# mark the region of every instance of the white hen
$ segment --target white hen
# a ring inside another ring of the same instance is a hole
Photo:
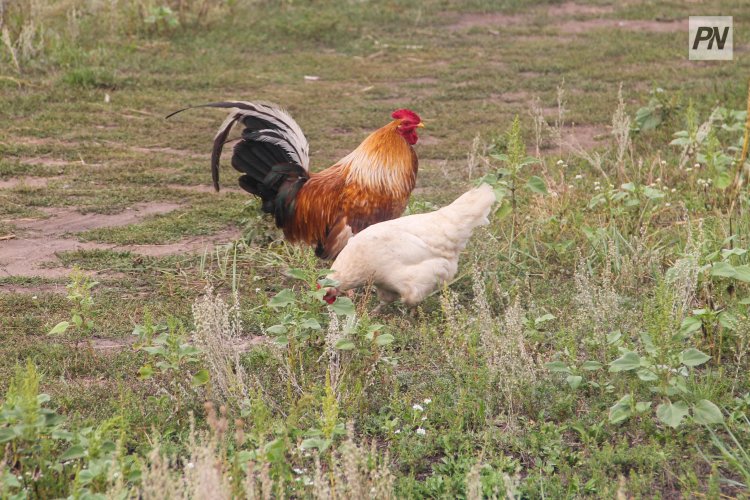
[[[386,304],[400,298],[408,306],[415,306],[438,287],[451,280],[457,272],[459,255],[466,245],[475,227],[489,223],[487,217],[496,198],[493,189],[486,183],[469,191],[449,205],[434,212],[408,216],[371,225],[352,237],[332,265],[333,273],[328,276],[339,282],[338,288],[329,288],[324,299],[331,304],[339,293],[371,283],[376,286],[380,300]]]

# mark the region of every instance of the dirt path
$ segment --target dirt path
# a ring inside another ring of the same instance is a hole
[[[149,215],[164,214],[181,207],[178,203],[142,203],[134,206],[120,213],[111,215],[97,214],[82,214],[70,209],[48,209],[44,210],[48,217],[43,219],[18,219],[11,221],[19,232],[11,239],[0,241],[0,277],[33,277],[54,278],[67,277],[70,273],[70,269],[63,267],[50,267],[48,263],[57,261],[57,253],[68,251],[100,249],[104,250],[127,251],[148,256],[178,255],[200,251],[213,245],[235,240],[241,235],[238,229],[228,229],[209,236],[187,238],[178,242],[162,245],[116,245],[79,241],[71,234],[98,228],[122,226],[138,222]]]

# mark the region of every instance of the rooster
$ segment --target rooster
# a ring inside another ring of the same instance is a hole
[[[416,129],[423,126],[420,116],[406,108],[392,112],[393,121],[369,135],[356,149],[332,166],[317,173],[309,172],[308,143],[300,127],[287,112],[274,104],[231,101],[208,104],[199,107],[229,108],[230,112],[215,136],[211,164],[214,188],[219,191],[219,160],[229,132],[238,121],[244,126],[241,139],[234,147],[232,166],[240,172],[239,183],[242,189],[261,198],[263,212],[273,214],[277,227],[282,228],[286,240],[314,245],[317,256],[324,259],[335,258],[353,235],[373,224],[401,216],[416,182],[419,161],[413,148],[418,139]],[[170,114],[168,118],[185,109]]]
[[[338,282],[337,287],[328,287],[323,299],[331,305],[339,293],[371,283],[376,287],[381,303],[389,303],[399,299],[409,307],[414,307],[438,287],[450,281],[456,275],[460,251],[464,249],[475,227],[490,223],[487,217],[496,198],[493,190],[487,183],[467,192],[446,207],[430,213],[412,215],[372,225],[354,236],[332,264],[332,272],[328,277]]]

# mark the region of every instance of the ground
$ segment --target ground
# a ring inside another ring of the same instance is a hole
[[[181,2],[101,5],[70,0],[51,7],[20,2],[5,14],[10,37],[0,51],[0,393],[6,394],[0,426],[13,427],[8,412],[31,361],[52,407],[75,438],[48,438],[46,451],[24,455],[23,437],[0,437],[7,447],[0,469],[22,477],[23,488],[5,477],[1,491],[39,497],[145,488],[155,441],[174,458],[172,474],[186,470],[191,418],[224,460],[223,488],[238,494],[238,473],[249,460],[280,493],[302,496],[325,490],[312,470],[333,470],[328,490],[352,495],[357,481],[336,465],[353,447],[376,458],[396,497],[502,496],[543,497],[679,497],[747,494],[747,359],[747,247],[747,189],[734,184],[746,109],[750,15],[738,1],[684,2],[391,1],[374,4],[349,2]],[[393,305],[370,318],[376,300],[364,291],[354,296],[357,326],[319,304],[313,284],[325,267],[308,249],[287,245],[253,199],[239,189],[225,153],[219,194],[211,188],[209,157],[214,133],[224,116],[220,110],[194,109],[165,120],[177,108],[225,99],[267,100],[287,107],[310,141],[312,169],[327,168],[402,107],[416,110],[426,123],[416,147],[421,167],[409,211],[426,211],[444,205],[484,176],[503,197],[488,229],[479,231],[462,258],[460,274],[448,290],[432,295],[415,314]],[[707,13],[735,16],[734,61],[687,61],[687,16]],[[80,479],[97,464],[75,454],[40,487],[22,473],[43,470],[81,442],[86,427],[94,427],[119,447],[99,477]],[[197,310],[206,296],[221,317],[221,300],[234,304],[242,326],[207,328]],[[201,332],[211,330],[229,346],[231,376],[245,379],[227,385]],[[219,434],[206,401],[225,406],[234,438]],[[515,147],[536,160],[517,163],[497,158]],[[699,127],[717,106],[729,110],[718,114],[701,138]],[[669,144],[684,129],[689,148]],[[63,320],[73,324],[65,333],[47,334]],[[118,486],[113,470],[130,471],[127,482]],[[371,470],[359,480],[383,486]],[[712,358],[691,361],[691,348]]]

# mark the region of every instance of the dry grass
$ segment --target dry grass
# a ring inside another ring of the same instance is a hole
[[[192,307],[195,330],[193,336],[196,346],[202,350],[210,374],[211,386],[217,399],[223,403],[237,407],[242,400],[248,396],[248,379],[240,362],[240,352],[237,347],[241,338],[242,332],[239,303],[237,294],[234,295],[234,303],[231,307],[210,287],[205,290],[204,295],[196,300]]]

